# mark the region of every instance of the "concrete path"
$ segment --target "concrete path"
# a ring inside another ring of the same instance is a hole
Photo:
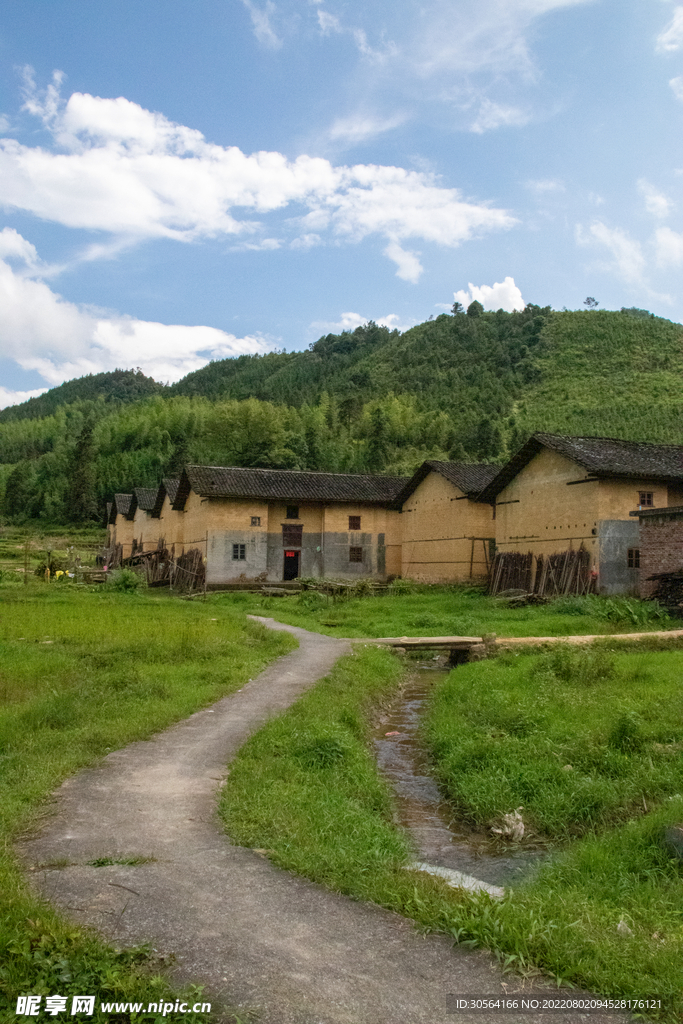
[[[454,949],[446,937],[419,935],[410,921],[369,904],[354,902],[279,869],[254,851],[231,845],[215,817],[216,797],[228,763],[248,737],[270,717],[283,711],[351,649],[348,643],[261,618],[266,625],[295,634],[300,649],[281,658],[240,691],[145,742],[134,743],[64,783],[55,796],[53,811],[40,834],[24,842],[19,850],[38,888],[77,922],[95,927],[110,940],[123,945],[149,941],[159,953],[174,956],[173,979],[205,985],[206,999],[256,1010],[261,1024],[447,1024],[454,1021],[482,1024],[548,1021],[547,1014],[446,1013],[446,995],[509,993],[520,991],[521,981],[503,977],[488,954]],[[88,867],[88,860],[134,856],[153,857],[154,861],[136,866]],[[573,1024],[585,1017],[576,1011],[551,1014],[555,1024]],[[619,1020],[613,1015],[592,1014],[584,1019],[596,1024]],[[60,860],[69,867],[49,868]]]

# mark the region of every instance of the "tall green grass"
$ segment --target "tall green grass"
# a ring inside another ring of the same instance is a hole
[[[353,596],[349,599],[333,600],[318,592],[308,591],[290,597],[266,597],[256,594],[223,594],[218,600],[260,615],[271,615],[282,621],[327,634],[348,637],[422,636],[449,635],[480,636],[486,633],[496,633],[499,637],[556,636],[579,634],[606,634],[639,630],[662,630],[675,625],[658,603],[621,598],[583,597],[563,598],[545,605],[510,608],[505,601],[487,596],[476,588],[461,586],[423,586],[400,580],[378,596]]]
[[[435,692],[423,730],[441,786],[462,819],[485,829],[495,823],[496,817],[522,806],[527,829],[542,839],[564,840],[642,815],[654,804],[683,791],[683,687],[681,683],[683,656],[678,652],[614,654],[602,648],[585,649],[560,646],[545,654],[529,657],[510,655],[476,665],[463,665]]]
[[[121,594],[110,590],[33,582],[28,586],[0,586],[0,1005],[0,1020],[14,1020],[16,994],[96,994],[99,1000],[146,1001],[170,988],[147,950],[117,951],[65,920],[30,891],[12,854],[12,840],[32,823],[44,800],[65,778],[113,749],[146,737],[241,686],[273,658],[296,645],[289,635],[269,631],[209,602],[185,602],[147,593]]]

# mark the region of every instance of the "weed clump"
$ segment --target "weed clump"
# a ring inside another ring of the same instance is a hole
[[[122,568],[109,572],[107,579],[107,584],[114,590],[121,593],[133,593],[147,586],[142,575],[129,568]]]

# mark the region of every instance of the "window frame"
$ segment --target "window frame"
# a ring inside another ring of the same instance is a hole
[[[362,564],[363,560],[363,547],[351,545],[349,548],[349,562],[356,564]]]
[[[251,526],[254,527],[260,527],[261,525],[261,517],[259,516],[251,516]]]
[[[232,543],[232,560],[239,561],[246,561],[246,544],[242,543]]]
[[[641,551],[639,547],[637,548],[627,548],[627,568],[632,569],[640,569],[640,557]]]
[[[299,511],[299,505],[287,505],[285,518],[288,520],[300,520]]]
[[[361,516],[349,515],[348,519],[349,521],[349,532],[361,531]]]
[[[646,491],[639,491],[639,508],[647,508],[654,507],[654,492]]]

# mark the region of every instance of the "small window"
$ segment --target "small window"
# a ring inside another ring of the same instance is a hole
[[[351,546],[349,549],[349,561],[356,563],[362,563],[363,559],[363,548],[359,547]]]
[[[286,508],[286,518],[289,519],[295,519],[295,520],[299,518],[299,506],[288,505]]]
[[[639,507],[653,507],[653,492],[639,492]]]
[[[627,554],[627,560],[628,568],[636,569],[640,568],[640,548],[629,548]]]
[[[232,555],[233,560],[246,560],[246,544],[233,544],[232,547],[233,554]]]
[[[261,517],[259,516],[252,516],[251,519],[251,526],[254,527],[260,527],[261,523]]]
[[[361,516],[349,516],[349,531],[359,531],[361,528]]]

